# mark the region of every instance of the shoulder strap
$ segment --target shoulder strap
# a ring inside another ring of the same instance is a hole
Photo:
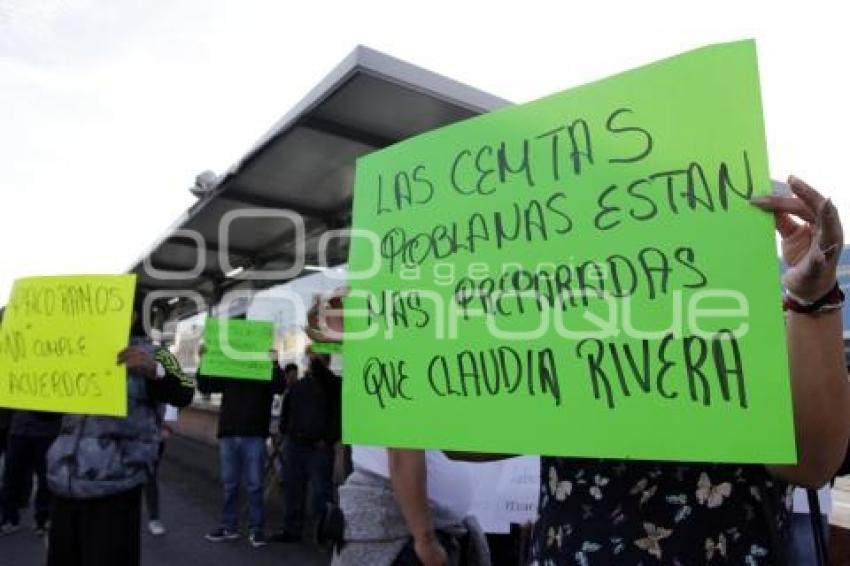
[[[810,488],[806,490],[808,501],[810,518],[812,527],[815,550],[818,566],[827,566],[827,557],[828,553],[827,544],[824,532],[824,528],[819,500],[817,490]]]

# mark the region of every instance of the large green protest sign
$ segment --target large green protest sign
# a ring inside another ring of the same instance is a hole
[[[747,41],[704,48],[538,100],[435,130],[358,160],[353,225],[374,235],[355,231],[349,261],[351,293],[346,302],[344,437],[350,443],[511,453],[694,461],[793,462],[796,457],[773,217],[750,206],[749,198],[770,192],[755,43]]]
[[[274,338],[274,323],[266,321],[240,320],[209,318],[206,323],[204,333],[204,352],[201,359],[200,373],[206,377],[219,377],[264,380],[269,381],[272,377],[272,362],[269,354]]]
[[[100,415],[125,416],[127,410],[126,369],[116,363],[118,353],[128,346],[135,281],[135,275],[69,276],[35,277],[16,280],[0,328],[0,406],[31,410]]]

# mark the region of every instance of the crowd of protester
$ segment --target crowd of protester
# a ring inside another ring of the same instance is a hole
[[[145,494],[151,535],[162,536],[166,531],[160,517],[156,472],[175,409],[189,405],[196,391],[220,394],[218,441],[222,502],[220,518],[205,538],[213,544],[240,540],[240,491],[247,493],[247,539],[257,549],[270,543],[326,543],[333,547],[333,565],[481,565],[510,563],[469,513],[473,463],[495,459],[494,455],[353,446],[351,472],[336,494],[331,479],[341,454],[342,379],[331,371],[328,356],[308,350],[305,375],[292,363],[281,368],[278,352],[272,351],[273,377],[268,382],[207,375],[188,376],[168,350],[152,343],[142,328],[138,302],[127,348],[117,353],[117,362],[126,366],[128,414],[125,418],[0,410],[0,453],[4,461],[0,499],[0,536],[21,531],[21,509],[28,506],[34,489],[34,533],[49,536],[47,565],[106,566],[140,564],[141,505]],[[785,263],[787,330],[799,462],[795,465],[773,466],[542,457],[539,514],[531,529],[529,550],[520,558],[535,564],[815,564],[817,552],[799,545],[798,529],[792,529],[792,493],[795,486],[819,488],[832,480],[846,456],[850,429],[850,395],[842,340],[841,295],[836,282],[837,261],[844,237],[834,205],[799,179],[788,180],[794,195],[762,197],[752,203],[775,216]],[[265,500],[274,395],[283,395],[279,423],[284,519],[279,531],[267,536]],[[316,341],[340,341],[342,316],[320,299],[308,315],[307,334]]]

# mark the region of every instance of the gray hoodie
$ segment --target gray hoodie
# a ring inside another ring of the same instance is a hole
[[[65,415],[60,433],[49,450],[47,460],[48,482],[52,493],[65,497],[79,499],[99,498],[126,492],[147,482],[158,454],[159,433],[157,423],[157,403],[167,403],[180,407],[191,403],[194,390],[193,380],[185,375],[173,355],[163,348],[156,348],[147,341],[135,337],[131,343],[148,349],[165,371],[164,377],[155,380],[132,374],[127,375],[128,410],[126,418],[101,416]]]

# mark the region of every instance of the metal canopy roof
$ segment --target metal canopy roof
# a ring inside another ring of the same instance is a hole
[[[304,245],[306,265],[317,264],[317,241],[324,231],[350,226],[355,158],[423,132],[508,105],[509,102],[360,45],[284,117],[220,180],[213,190],[192,206],[134,266],[142,292],[191,290],[201,294],[209,303],[217,302],[223,292],[233,288],[261,289],[301,275],[297,266],[292,270],[297,246]],[[223,219],[231,212],[248,209],[290,210],[304,217],[304,235],[297,234],[294,223],[275,216],[234,219],[226,235],[220,234]],[[326,261],[331,265],[346,262],[348,242],[338,238]],[[225,254],[231,267],[244,267],[242,274],[227,278],[226,265],[220,265],[219,250],[223,248],[222,236],[228,239]],[[192,314],[196,308],[183,302],[169,306],[170,318]],[[287,277],[255,279],[253,275],[289,269]],[[200,261],[195,277],[177,280],[173,276],[192,271]],[[208,253],[199,255],[198,245]]]

